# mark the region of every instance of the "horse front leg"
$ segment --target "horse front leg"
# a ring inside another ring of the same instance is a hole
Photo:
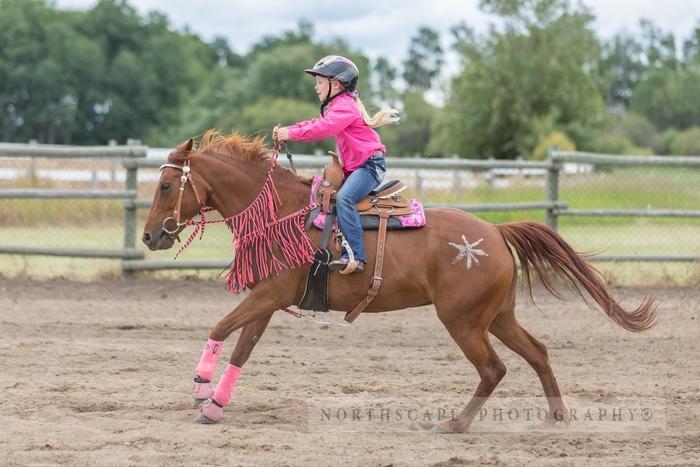
[[[223,408],[229,405],[243,365],[249,357],[255,345],[266,328],[276,307],[268,303],[262,303],[251,294],[235,309],[217,324],[213,330],[197,365],[193,395],[195,407],[207,401],[196,421],[202,423],[215,423],[223,419]],[[228,364],[216,387],[211,386],[217,362],[223,347],[223,342],[231,333],[243,326],[242,332]]]
[[[217,341],[210,338],[206,345],[196,369],[195,379],[193,393],[193,406],[198,407],[211,398],[214,394],[214,387],[212,384],[215,368],[223,346],[223,341]],[[273,314],[268,315],[268,316],[244,326],[235,348],[231,356],[230,364],[240,369],[249,357],[256,343],[266,328]]]

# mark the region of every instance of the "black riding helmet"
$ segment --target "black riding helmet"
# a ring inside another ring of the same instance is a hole
[[[344,87],[347,92],[353,92],[356,87],[359,75],[358,67],[352,61],[345,57],[337,55],[330,55],[321,59],[315,64],[313,68],[303,70],[307,73],[313,76],[321,76],[326,78],[330,81],[334,79],[340,82]],[[329,91],[321,106],[321,114],[332,99],[330,96],[330,85]]]

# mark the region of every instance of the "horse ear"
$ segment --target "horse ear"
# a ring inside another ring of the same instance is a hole
[[[168,156],[168,162],[175,163],[180,162],[184,159],[188,159],[190,157],[190,153],[193,147],[194,142],[192,138],[190,138],[176,147]]]
[[[192,138],[188,138],[188,140],[181,145],[180,148],[181,149],[186,152],[188,153],[192,150],[194,142]]]

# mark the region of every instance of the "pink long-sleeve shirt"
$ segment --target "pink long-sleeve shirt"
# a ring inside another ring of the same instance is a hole
[[[356,104],[354,97],[347,93],[343,94],[334,98],[327,106],[323,116],[310,120],[299,122],[288,127],[289,139],[293,141],[311,142],[318,141],[334,136],[336,137],[336,144],[341,158],[343,170],[346,176],[362,165],[374,154],[378,152],[386,155],[386,150],[377,132],[365,123],[362,115]]]

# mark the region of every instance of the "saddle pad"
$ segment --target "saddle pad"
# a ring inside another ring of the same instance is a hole
[[[424,208],[421,202],[416,199],[410,199],[409,201],[413,212],[409,215],[397,216],[391,216],[390,219],[395,219],[399,221],[401,225],[400,229],[415,228],[426,226],[426,221]],[[319,176],[314,176],[313,178],[310,196],[310,203],[314,202],[313,196],[323,179]],[[326,213],[320,212],[313,221],[313,225],[319,229],[322,229],[325,221]],[[337,219],[334,224],[334,228],[337,223]],[[373,216],[361,216],[364,217],[375,217]]]

